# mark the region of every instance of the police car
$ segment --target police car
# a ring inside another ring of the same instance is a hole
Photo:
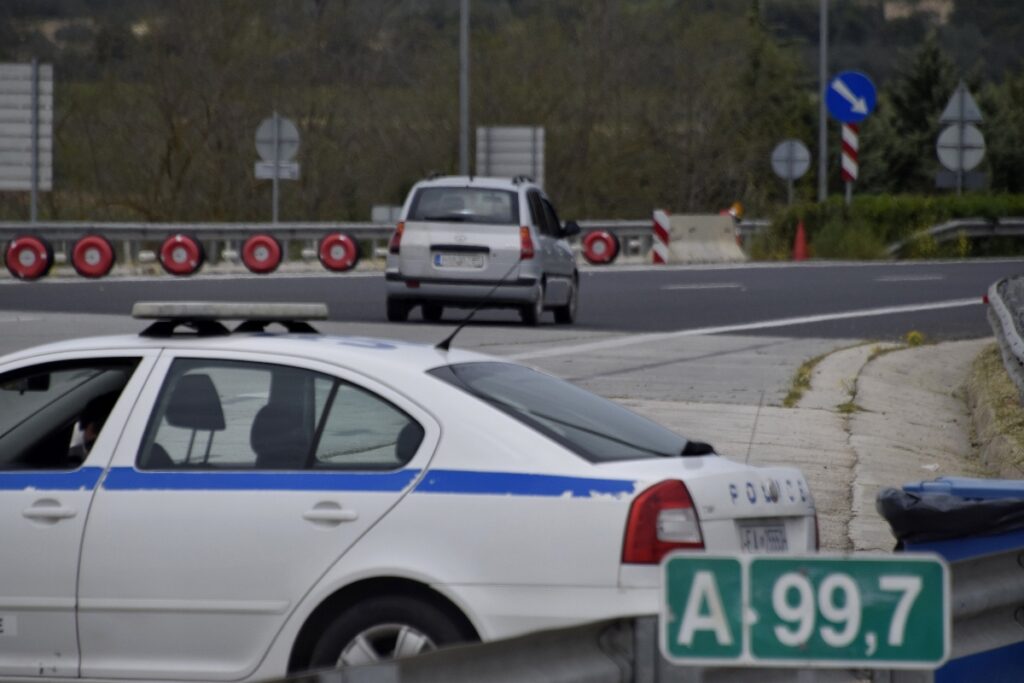
[[[139,336],[100,337],[46,345],[0,358],[0,677],[237,681],[418,653],[460,641],[500,639],[527,632],[618,616],[657,613],[659,560],[673,550],[736,552],[806,551],[816,548],[816,518],[811,494],[799,470],[740,465],[580,388],[528,367],[468,351],[382,340],[320,335],[308,321],[327,316],[323,305],[136,304],[136,316],[153,320]]]

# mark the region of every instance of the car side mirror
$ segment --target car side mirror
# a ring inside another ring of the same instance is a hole
[[[563,237],[571,237],[580,234],[581,229],[576,221],[566,221],[562,229],[562,233]]]

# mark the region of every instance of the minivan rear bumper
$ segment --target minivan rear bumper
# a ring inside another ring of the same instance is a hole
[[[497,306],[526,304],[535,301],[537,294],[537,280],[533,278],[518,278],[505,281],[497,281],[407,277],[395,272],[388,272],[385,276],[388,298],[443,302],[449,305],[476,305],[487,298],[489,304]]]

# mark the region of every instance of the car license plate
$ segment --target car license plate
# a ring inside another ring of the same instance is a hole
[[[483,253],[435,253],[433,258],[435,267],[448,268],[484,268],[485,256]]]
[[[741,543],[741,547],[744,552],[757,553],[765,553],[784,552],[788,551],[788,541],[784,524],[780,523],[740,523],[739,528]]]

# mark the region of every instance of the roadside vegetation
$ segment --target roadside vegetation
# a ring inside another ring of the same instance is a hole
[[[933,3],[835,0],[830,5],[832,63],[866,70],[879,87],[878,107],[861,126],[860,169],[852,207],[844,207],[838,168],[840,127],[829,121],[830,201],[817,206],[816,163],[795,185],[797,204],[786,207],[786,185],[772,173],[768,158],[781,139],[800,138],[814,151],[817,138],[817,0],[598,0],[473,0],[471,23],[471,126],[542,125],[546,133],[546,189],[557,197],[565,218],[643,218],[659,207],[674,212],[714,212],[742,201],[747,217],[772,219],[772,228],[751,245],[755,258],[788,258],[797,221],[804,220],[812,257],[879,258],[890,243],[947,218],[1024,215],[1024,40],[1024,21],[1004,0],[952,0],[948,16],[929,9]],[[372,204],[399,204],[412,183],[430,173],[458,170],[458,3],[450,0],[224,0],[216,2],[45,0],[8,0],[0,11],[0,61],[39,61],[55,64],[55,190],[41,195],[40,219],[109,221],[266,221],[270,212],[271,183],[253,180],[255,128],[275,111],[296,121],[302,134],[299,181],[281,183],[282,221],[367,220]],[[934,188],[939,115],[960,79],[966,82],[984,114],[986,192],[959,198]],[[982,255],[1007,248],[958,239],[946,245],[923,239],[908,245],[903,257]],[[2,193],[0,220],[25,220],[28,215],[28,193]],[[903,8],[889,17],[882,4]]]
[[[1006,371],[997,343],[985,348],[975,361],[969,387],[969,392],[976,417],[975,424],[981,427],[976,437],[988,461],[987,465],[1000,472],[1001,476],[1018,477],[1024,476],[1024,407],[1021,403],[1021,397]]]

